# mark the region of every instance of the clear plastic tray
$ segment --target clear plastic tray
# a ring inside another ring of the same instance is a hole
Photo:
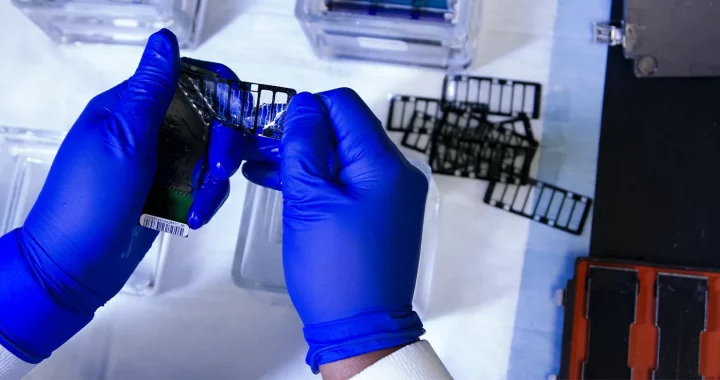
[[[481,7],[480,0],[430,0],[422,2],[423,6],[417,6],[420,2],[408,0],[297,0],[295,12],[316,54],[321,57],[351,58],[426,66],[448,69],[466,68],[473,60],[478,33],[479,14]]]
[[[238,242],[232,272],[233,281],[239,287],[283,294],[287,294],[282,261],[282,193],[249,183],[247,189]],[[421,314],[426,310],[429,299],[435,257],[440,201],[439,191],[432,177],[429,166],[425,162],[412,159],[410,161],[425,173],[430,183],[425,214],[419,270],[414,300],[414,308]]]
[[[102,43],[143,44],[151,34],[162,28],[168,28],[177,35],[181,48],[193,48],[198,44],[205,12],[206,0],[12,0],[13,4],[20,9],[36,24],[54,40],[61,43],[87,42]]]
[[[53,160],[64,137],[64,133],[4,127],[0,127],[0,236],[22,225],[38,196],[48,174]],[[138,295],[150,294],[156,289],[168,240],[164,234],[160,234],[151,249],[131,277],[123,289],[123,293]]]

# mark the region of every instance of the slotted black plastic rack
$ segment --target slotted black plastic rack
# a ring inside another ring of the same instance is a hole
[[[462,108],[484,110],[490,114],[502,116],[515,116],[526,113],[532,120],[540,117],[542,91],[542,86],[536,83],[496,78],[459,75],[448,75],[444,78],[441,102],[444,107]]]
[[[438,120],[442,118],[442,113],[441,101],[437,99],[404,95],[391,95],[390,102],[390,107],[388,117],[388,121],[386,126],[388,131],[397,132],[413,132],[422,134],[430,132]]]
[[[518,181],[525,184],[528,179],[530,167],[538,146],[536,141],[529,140],[521,134],[507,128],[508,123],[491,123],[469,112],[461,112],[457,110],[448,110],[444,115],[438,127],[434,128],[430,144],[429,163],[434,173],[497,181]]]
[[[491,181],[483,201],[490,205],[573,234],[581,235],[592,205],[592,199],[529,177],[530,167],[540,145],[532,130],[531,120],[540,118],[542,88],[540,84],[506,79],[457,75],[446,75],[441,99],[404,95],[391,95],[387,124],[388,132],[402,132],[401,146],[428,155],[432,173]]]
[[[546,225],[577,235],[581,235],[589,214],[592,204],[592,199],[535,179],[530,178],[527,184],[500,182],[491,182],[485,194],[484,202],[489,205],[527,218]]]
[[[470,178],[493,180],[520,180],[521,184],[527,181],[531,164],[539,145],[532,132],[529,118],[524,113],[514,117],[501,117],[500,121],[492,122],[488,119],[488,110],[478,106],[471,110],[467,109],[446,108],[443,112],[437,99],[398,95],[391,98],[391,109],[388,119],[388,129],[403,132],[401,143],[404,147],[429,155],[429,164],[435,173]]]

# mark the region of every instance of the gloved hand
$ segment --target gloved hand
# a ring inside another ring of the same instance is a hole
[[[268,178],[280,177],[284,200],[283,219],[283,254],[286,283],[293,302],[305,326],[304,331],[309,347],[307,362],[316,374],[320,365],[370,352],[415,342],[424,332],[422,323],[411,307],[417,275],[428,183],[422,172],[410,164],[386,135],[380,122],[354,91],[347,89],[340,89],[314,95],[302,92],[293,98],[288,108],[281,145],[281,164],[279,173],[273,173],[268,164],[246,163],[242,172],[252,181],[263,184],[273,183]],[[333,155],[337,157],[337,173],[330,169]]]
[[[135,74],[127,81],[92,99],[62,143],[41,193],[23,226],[0,238],[0,344],[26,362],[36,363],[46,358],[90,321],[95,311],[118,293],[154,242],[157,232],[137,226],[154,177],[159,130],[177,86],[180,64],[177,41],[171,32],[162,30],[151,37]],[[241,133],[213,124],[208,155],[204,166],[210,170],[199,170],[195,201],[190,210],[188,225],[199,228],[210,219],[226,199],[229,191],[228,177],[237,169],[243,156],[244,139]],[[199,62],[209,70],[228,71],[224,66]]]

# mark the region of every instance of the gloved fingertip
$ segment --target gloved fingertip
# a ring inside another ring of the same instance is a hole
[[[141,61],[140,68],[151,66],[157,69],[164,69],[168,73],[173,74],[179,71],[179,47],[177,38],[172,32],[167,29],[162,29],[150,36],[144,53]],[[162,72],[157,73],[162,75]]]
[[[293,97],[288,107],[281,141],[282,167],[283,181],[294,180],[305,178],[297,183],[310,183],[317,184],[329,178],[330,174],[328,157],[333,148],[331,143],[332,127],[327,112],[319,98],[309,92],[303,92]]]
[[[249,164],[245,163],[241,166],[241,172],[244,178],[248,180],[252,180],[249,178],[248,177],[248,165]]]
[[[301,92],[292,98],[288,107],[288,115],[301,115],[309,112],[326,113],[327,109],[319,97],[309,92]],[[297,110],[303,110],[299,114]],[[286,118],[286,123],[288,122]]]
[[[241,171],[244,178],[253,183],[265,187],[280,191],[282,191],[282,183],[279,166],[275,164],[263,162],[245,162],[242,167]]]
[[[236,173],[237,169],[230,167],[229,169],[227,164],[222,162],[217,162],[210,167],[213,176],[219,180],[227,180]]]
[[[210,129],[210,139],[208,157],[209,169],[214,178],[224,181],[229,179],[238,169],[243,159],[245,138],[242,132],[232,128],[227,127],[214,120]]]
[[[291,102],[296,102],[294,103],[300,104],[312,102],[311,104],[313,104],[317,101],[315,97],[312,93],[305,91],[304,91],[295,95],[291,100]]]
[[[253,161],[273,163],[279,166],[280,162],[280,140],[258,137],[252,137],[245,139],[243,147],[244,160],[249,161],[247,162]]]
[[[162,28],[157,32],[150,36],[150,41],[157,43],[164,48],[174,52],[176,47],[178,46],[178,42],[177,38],[173,32],[165,28]]]
[[[314,95],[316,96],[316,98],[320,100],[320,101],[326,109],[328,108],[332,101],[325,93],[318,93]]]
[[[353,90],[349,88],[338,88],[318,93],[316,96],[323,104],[329,111],[335,106],[342,106],[346,104],[355,104],[362,103],[362,100],[358,94]]]
[[[200,228],[206,224],[205,220],[197,212],[193,211],[191,211],[188,218],[188,225],[191,229],[196,230]]]
[[[179,76],[180,67],[179,48],[177,38],[173,33],[166,29],[163,29],[150,36],[136,72],[129,81],[129,87],[143,93],[147,93],[155,99],[161,99],[169,101],[175,91]]]

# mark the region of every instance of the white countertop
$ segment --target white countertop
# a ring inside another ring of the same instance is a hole
[[[209,225],[186,240],[172,239],[158,294],[142,298],[120,295],[99,311],[94,322],[28,375],[29,379],[101,378],[106,379],[286,379],[314,378],[304,361],[306,349],[298,316],[283,302],[236,287],[230,277],[246,181],[237,175],[229,201]],[[457,379],[500,379],[508,377],[517,304],[532,221],[486,206],[482,201],[487,182],[435,175],[442,197],[439,238],[428,312],[424,319],[428,339]],[[354,88],[383,121],[387,115],[388,93],[400,93],[439,97],[444,72],[437,70],[350,61],[322,61],[315,58],[293,14],[293,3],[288,0],[246,0],[235,6],[233,0],[212,0],[208,24],[216,32],[195,51],[184,53],[195,58],[226,63],[243,79],[315,92],[342,86]],[[140,47],[92,45],[57,46],[7,1],[0,3],[0,68],[4,74],[0,96],[0,125],[65,130],[69,128],[90,98],[131,76],[142,52]],[[485,0],[478,55],[470,73],[539,82],[545,85],[546,94],[563,94],[562,89],[548,88],[558,0]],[[537,225],[531,228],[577,250],[587,252],[589,227],[582,238]],[[589,178],[580,190],[592,196],[596,155],[584,159],[588,166],[582,175]],[[588,27],[571,31],[578,38],[589,39]],[[541,137],[544,121],[534,123],[535,134]],[[551,152],[564,149],[552,140]],[[584,143],[596,146],[597,136]]]

